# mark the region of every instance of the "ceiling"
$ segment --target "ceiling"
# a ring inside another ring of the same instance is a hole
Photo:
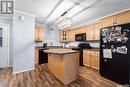
[[[130,7],[129,2],[130,4],[130,0],[15,0],[16,11],[17,10],[18,10],[26,12],[32,14],[36,16],[36,23],[45,24],[50,24],[55,23],[56,19],[63,13],[67,10],[71,8],[73,5],[73,8],[65,15],[68,17],[72,18],[73,22],[73,26],[79,25],[85,23],[86,23],[95,19],[114,13],[127,9],[129,9]],[[78,3],[78,5],[75,4]]]

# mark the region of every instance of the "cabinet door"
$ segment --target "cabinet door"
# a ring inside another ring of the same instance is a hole
[[[85,66],[89,66],[90,68],[90,51],[88,50],[84,50],[83,53],[83,63]]]
[[[39,32],[38,30],[39,34],[39,41],[43,41],[44,37],[43,32],[44,32],[42,28],[39,28]]]
[[[38,41],[38,29],[40,28],[35,28],[35,41]]]
[[[117,24],[119,24],[130,23],[130,11],[126,11],[128,12],[124,12],[117,15]]]
[[[60,41],[64,40],[61,38],[63,38],[62,31],[61,29],[60,32]]]
[[[100,38],[99,39],[100,35],[100,23],[96,23],[94,26],[93,34],[94,32],[93,37],[94,40],[99,40]]]
[[[65,42],[69,41],[68,40],[68,30],[60,30],[60,41]]]
[[[99,69],[99,52],[95,51],[91,51],[91,58],[90,63],[91,61],[90,65],[92,68],[100,70]]]
[[[68,33],[68,41],[75,41],[75,32],[72,30],[71,29]]]
[[[109,16],[111,17],[103,18],[101,21],[101,25],[102,29],[104,27],[114,26],[112,25],[116,24],[117,20],[116,22],[116,16]]]
[[[35,48],[35,64],[38,64],[39,55],[38,50],[39,49]]]
[[[81,27],[80,29],[79,27],[79,33],[86,33],[86,28],[85,27]]]
[[[37,27],[35,29],[35,41],[43,41],[44,37],[44,33],[43,28]]]
[[[94,31],[94,26],[93,25],[89,25],[88,27],[87,25],[87,31],[86,29],[87,33],[86,32],[87,35],[86,36],[87,40],[93,40],[94,39],[93,36],[93,31],[94,33],[93,29]]]
[[[61,41],[66,41],[66,31],[65,30],[61,30]]]
[[[80,29],[79,27],[78,29],[76,29],[72,30],[74,34],[79,34],[81,30]]]

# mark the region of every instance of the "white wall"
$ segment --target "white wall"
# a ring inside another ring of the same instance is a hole
[[[26,71],[33,69],[34,69],[34,35],[35,21],[35,17],[31,15],[19,12],[16,12],[13,18],[13,73],[16,73]],[[20,21],[19,18],[21,16],[25,17],[24,18],[24,21]]]
[[[0,23],[7,24],[9,25],[9,33],[10,31],[9,35],[10,33],[9,42],[9,65],[12,65],[13,64],[13,60],[12,49],[11,51],[12,47],[12,42],[11,37],[12,39],[12,33],[11,32],[13,28],[13,20],[10,18],[0,17]]]

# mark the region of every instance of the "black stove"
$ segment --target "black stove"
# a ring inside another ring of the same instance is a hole
[[[83,66],[83,49],[91,49],[91,47],[89,43],[82,43],[78,44],[78,47],[76,48],[72,48],[72,50],[75,50],[80,52],[79,55],[79,62],[80,66]]]

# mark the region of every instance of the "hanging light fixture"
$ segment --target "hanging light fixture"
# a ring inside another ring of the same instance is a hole
[[[58,29],[64,29],[72,25],[72,19],[67,17],[66,18],[67,11],[66,11],[60,16],[62,17],[58,18],[58,20],[56,21],[58,21],[57,25]]]

